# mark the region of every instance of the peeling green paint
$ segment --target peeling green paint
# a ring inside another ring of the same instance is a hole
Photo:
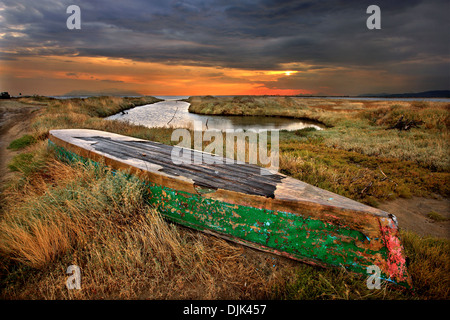
[[[371,256],[376,253],[386,255],[386,249],[377,252],[370,250],[359,244],[367,244],[369,240],[361,232],[296,214],[236,205],[216,200],[206,199],[200,196],[178,191],[153,184],[149,184],[149,203],[156,207],[164,215],[172,221],[200,230],[206,229],[219,233],[248,241],[286,253],[298,259],[311,259],[321,263],[337,266],[343,266],[357,272],[364,272],[367,265],[374,264],[367,256]]]
[[[344,226],[340,226],[296,213],[269,210],[237,205],[204,197],[211,190],[203,190],[195,194],[179,191],[144,181],[148,191],[147,197],[148,203],[156,208],[169,220],[197,230],[208,231],[231,238],[264,250],[282,254],[298,260],[313,262],[321,265],[342,266],[351,271],[367,275],[366,270],[367,266],[374,265],[381,260],[388,261],[389,253],[386,245],[379,250],[375,251],[368,249],[371,241],[378,241],[378,239],[370,239],[362,233]],[[56,145],[49,141],[49,145],[54,149],[59,157],[71,161],[85,161],[87,160]],[[381,277],[389,280],[389,275],[382,272]]]

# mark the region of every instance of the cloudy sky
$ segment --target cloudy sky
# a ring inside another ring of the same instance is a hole
[[[419,0],[395,1],[379,0],[317,1],[296,0],[130,0],[124,1],[104,0],[88,1],[72,0],[64,1],[42,0],[0,0],[0,90],[16,94],[60,95],[72,92],[111,92],[156,95],[320,94],[337,95],[356,95],[368,93],[398,93],[450,89],[450,18],[450,0]],[[366,27],[367,7],[376,3],[381,9],[381,30],[370,30]],[[77,4],[81,10],[81,30],[69,30],[66,25],[68,5]]]

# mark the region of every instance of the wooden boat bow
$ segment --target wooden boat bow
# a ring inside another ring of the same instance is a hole
[[[83,129],[50,130],[49,144],[63,159],[101,162],[116,170],[124,170],[142,179],[148,186],[150,192],[149,200],[167,219],[189,227],[255,248],[319,266],[342,266],[351,271],[367,274],[367,267],[374,266],[380,269],[380,278],[406,286],[412,285],[407,271],[404,251],[399,238],[398,226],[394,215],[319,188],[277,172],[270,175],[261,175],[261,167],[236,161],[224,161],[220,163],[212,163],[216,156],[201,151],[191,150],[192,159],[199,157],[210,160],[197,163],[174,164],[171,157],[173,146],[107,132]]]

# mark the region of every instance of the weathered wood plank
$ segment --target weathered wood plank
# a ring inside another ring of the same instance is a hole
[[[286,177],[279,175],[275,175],[269,179],[265,179],[260,173],[260,167],[236,163],[222,164],[219,172],[214,164],[199,164],[194,162],[191,164],[173,164],[171,156],[172,146],[162,147],[157,144],[146,144],[140,143],[136,145],[131,141],[115,141],[109,138],[97,137],[84,138],[80,137],[81,140],[96,142],[93,146],[95,150],[113,155],[121,159],[127,159],[132,158],[141,160],[144,163],[153,163],[162,167],[159,171],[167,173],[171,175],[182,176],[192,179],[197,186],[206,188],[215,189],[221,188],[251,194],[264,196],[273,198],[277,184]],[[235,172],[243,166],[250,169],[244,175],[240,172]],[[194,152],[200,154],[202,152]]]
[[[100,131],[67,129],[68,130],[51,130],[49,139],[61,156],[71,158],[74,154],[86,159],[104,163],[116,170],[129,170],[147,183],[151,192],[150,201],[166,218],[193,228],[262,250],[290,257],[297,260],[319,265],[342,265],[352,271],[364,273],[366,266],[375,265],[381,269],[383,276],[396,282],[410,284],[395,217],[382,211],[278,173],[268,176],[261,174],[261,167],[238,162],[215,164],[197,163],[176,165],[172,162],[171,153],[174,147],[143,140]],[[192,150],[192,160],[212,155]]]

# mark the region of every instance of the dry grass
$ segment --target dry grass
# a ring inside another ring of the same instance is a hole
[[[389,158],[394,157],[402,160],[413,161],[432,170],[449,171],[450,167],[450,148],[448,142],[450,138],[450,104],[440,102],[356,101],[313,98],[277,97],[247,97],[226,97],[222,98],[206,97],[193,97],[189,99],[191,105],[189,109],[193,113],[224,115],[249,115],[282,116],[314,120],[322,123],[330,128],[314,133],[326,147],[350,151],[355,151],[363,154]],[[396,122],[402,116],[410,120],[422,121],[420,128],[414,128],[408,131],[386,130]]]
[[[23,175],[3,190],[0,225],[1,298],[6,299],[268,299],[448,299],[448,241],[421,239],[414,235],[405,234],[404,244],[412,260],[410,268],[418,294],[399,291],[385,283],[382,290],[370,291],[365,286],[365,278],[336,269],[324,270],[246,248],[169,223],[144,202],[145,190],[141,182],[124,174],[114,174],[105,167],[61,164],[46,148],[48,130],[58,128],[87,128],[104,130],[170,144],[171,129],[152,129],[100,118],[139,102],[106,98],[86,101],[82,100],[55,101],[42,98],[35,100],[28,98],[27,103],[47,103],[32,123],[36,143],[23,149],[11,164]],[[333,128],[320,132],[304,130],[280,133],[281,168],[288,174],[324,188],[370,203],[393,196],[406,196],[415,192],[447,192],[448,172],[435,172],[416,159],[409,161],[366,154],[364,150],[351,151],[343,145],[331,146],[327,143],[334,137],[328,130],[348,130],[352,127],[383,129],[396,118],[382,113],[374,106],[361,111],[361,105],[320,103],[310,110],[305,102],[286,101],[296,110],[284,111],[296,115],[312,115]],[[72,264],[80,266],[82,274],[82,290],[66,290],[66,268]],[[442,123],[443,115],[435,117],[430,110],[427,130],[436,130]],[[262,98],[257,98],[274,110],[279,107]],[[253,99],[247,98],[243,103],[253,104]],[[369,181],[374,181],[370,188],[366,188]],[[282,98],[270,99],[284,103]]]
[[[317,186],[375,206],[381,201],[402,197],[439,195],[448,197],[450,193],[448,186],[450,163],[450,116],[448,103],[428,102],[356,101],[332,99],[283,97],[208,97],[193,97],[188,100],[192,103],[189,109],[196,113],[219,114],[275,115],[309,119],[323,122],[328,128],[320,131],[302,130],[295,132],[280,132],[280,169],[287,174]],[[408,119],[422,122],[420,126],[407,131],[389,130],[402,116]]]
[[[415,162],[403,160],[394,157],[390,158],[364,154],[356,151],[348,151],[329,147],[319,142],[315,142],[315,132],[310,132],[308,137],[299,137],[294,133],[285,133],[281,134],[280,151],[280,171],[306,182],[331,191],[374,206],[379,202],[386,200],[390,200],[400,197],[408,198],[414,195],[433,197],[437,194],[448,197],[450,191],[448,183],[449,177],[449,172],[436,172],[422,166]]]
[[[430,237],[422,238],[411,232],[403,232],[402,238],[407,254],[410,260],[408,270],[411,275],[415,288],[415,292],[420,298],[431,299],[450,299],[450,258],[449,254],[450,250],[450,244],[448,240],[436,239]]]
[[[8,194],[9,200],[0,224],[0,236],[2,269],[10,271],[7,278],[2,280],[2,298],[13,299],[258,299],[378,299],[443,298],[448,297],[448,257],[445,253],[449,245],[442,241],[423,240],[412,234],[403,234],[404,242],[412,261],[410,266],[419,296],[412,296],[384,283],[381,290],[371,291],[366,288],[364,277],[336,269],[320,269],[249,249],[169,223],[143,201],[146,191],[140,181],[125,174],[113,174],[108,168],[81,164],[70,165],[56,161],[51,154],[42,172],[29,177],[21,189]],[[82,274],[82,290],[66,290],[66,268],[73,264],[80,266]]]
[[[105,98],[95,102],[82,100],[42,101],[49,104],[34,118],[32,135],[39,142],[23,149],[11,164],[11,168],[20,172],[21,178],[11,182],[2,195],[2,217],[0,221],[0,249],[2,276],[2,298],[13,299],[102,299],[106,298],[119,299],[246,299],[269,298],[273,296],[272,287],[283,287],[286,280],[294,276],[293,262],[276,257],[268,258],[248,249],[174,225],[163,220],[157,211],[147,205],[143,198],[145,191],[141,182],[123,175],[113,174],[107,169],[79,164],[72,166],[59,162],[46,150],[46,139],[51,128],[88,128],[105,130],[152,140],[170,142],[171,128],[153,130],[116,121],[107,121],[96,115],[108,115],[117,111],[123,100]],[[68,291],[65,286],[66,277],[65,270],[71,264],[79,265],[82,271],[82,291]],[[99,112],[105,105],[109,108],[107,112]]]
[[[268,288],[282,285],[283,278],[292,273],[292,269],[287,268],[275,272],[266,260],[254,258],[240,246],[231,245],[223,240],[194,232],[171,224],[163,220],[159,213],[144,203],[145,189],[141,181],[119,173],[114,174],[106,168],[92,165],[81,165],[69,166],[50,157],[48,163],[43,170],[48,174],[31,176],[20,191],[11,192],[0,225],[1,259],[11,265],[19,265],[38,276],[29,277],[31,281],[19,287],[14,283],[5,286],[3,298],[29,298],[61,299],[73,298],[82,299],[113,298],[126,299],[143,297],[153,299],[214,299],[267,298],[272,294]],[[80,266],[82,273],[82,291],[70,293],[65,287],[65,268],[72,264]],[[279,263],[289,265],[289,261]]]

